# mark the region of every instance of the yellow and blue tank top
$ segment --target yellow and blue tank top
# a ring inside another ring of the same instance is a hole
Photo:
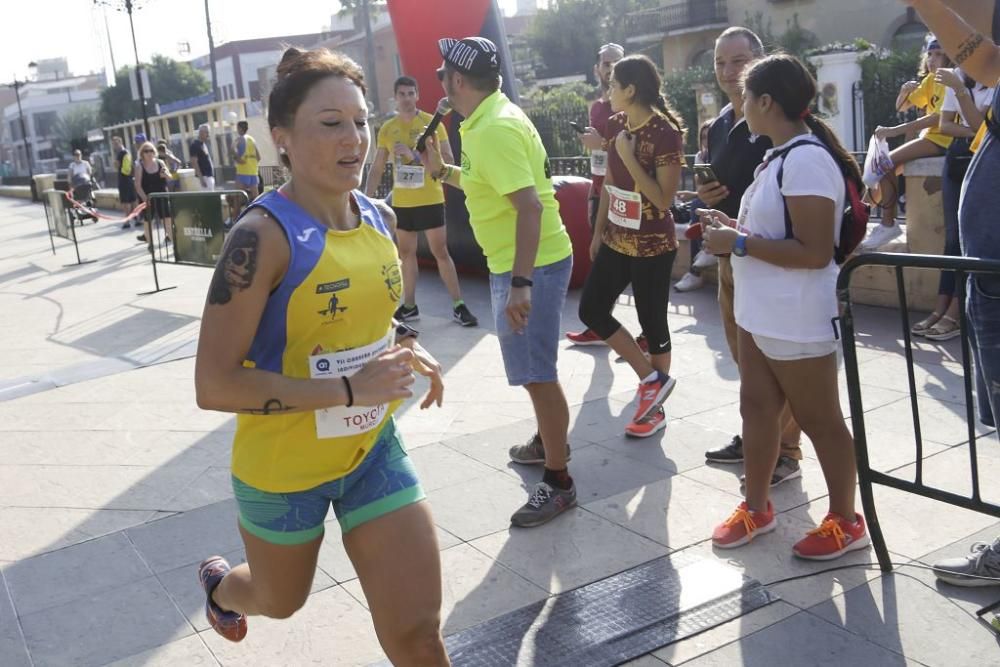
[[[352,194],[362,221],[355,230],[339,231],[329,229],[277,190],[259,197],[247,210],[263,207],[282,227],[290,247],[289,266],[283,279],[269,297],[244,365],[296,378],[331,378],[350,374],[393,341],[392,315],[400,298],[402,283],[398,256],[391,233],[373,202],[357,191]],[[302,491],[347,475],[359,465],[374,445],[382,426],[399,404],[390,405],[346,408],[273,415],[238,415],[232,455],[232,474],[245,483],[268,492]]]

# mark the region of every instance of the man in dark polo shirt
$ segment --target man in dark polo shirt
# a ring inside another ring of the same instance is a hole
[[[768,138],[753,135],[743,117],[742,75],[747,66],[765,55],[761,39],[748,28],[732,27],[720,34],[715,47],[715,70],[718,83],[730,101],[709,129],[708,146],[713,171],[719,180],[698,185],[698,197],[707,207],[722,211],[735,220],[738,216],[742,197],[754,179],[755,171],[772,145]],[[772,486],[801,475],[799,464],[802,456],[799,444],[801,432],[786,406],[782,419],[781,452],[771,482]],[[730,256],[720,256],[718,265],[719,301],[727,342],[734,360],[739,363],[737,344],[737,326],[734,313],[734,285]],[[742,437],[736,434],[728,445],[706,452],[707,460],[719,463],[741,463],[743,459]]]

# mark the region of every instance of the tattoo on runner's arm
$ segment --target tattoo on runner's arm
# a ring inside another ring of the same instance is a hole
[[[954,61],[958,66],[962,64],[985,42],[985,37],[979,33],[975,33],[962,42],[959,46],[959,50],[956,54]]]
[[[229,238],[222,256],[218,263],[210,285],[209,304],[222,305],[229,303],[235,291],[245,290],[252,285],[256,269],[259,238],[256,231],[245,229],[236,229]]]
[[[285,406],[279,399],[273,398],[265,402],[262,408],[244,408],[239,410],[239,412],[247,414],[267,416],[283,412],[287,412],[295,409],[294,406]]]

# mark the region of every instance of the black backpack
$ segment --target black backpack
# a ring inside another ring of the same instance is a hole
[[[831,155],[843,175],[845,183],[845,207],[838,241],[835,245],[834,260],[837,265],[842,264],[855,250],[867,234],[867,227],[870,215],[870,208],[862,201],[860,189],[843,167],[835,153],[823,143],[810,140],[802,140],[770,155],[771,161],[780,157],[782,161],[777,176],[777,182],[780,190],[783,184],[783,173],[784,159],[790,151],[797,147],[805,145],[822,147]],[[789,210],[783,196],[785,223],[785,238],[790,239],[794,237]]]

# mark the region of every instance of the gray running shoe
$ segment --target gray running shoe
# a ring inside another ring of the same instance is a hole
[[[509,455],[512,462],[524,465],[545,464],[545,455],[543,443],[538,433],[535,433],[525,444],[512,446],[509,450]],[[567,442],[567,463],[571,458],[570,446]]]
[[[984,542],[973,543],[967,556],[946,559],[939,561],[933,565],[933,571],[939,579],[953,585],[967,587],[980,587],[1000,585],[1000,537],[991,544]]]
[[[770,487],[772,488],[786,481],[801,477],[802,472],[798,461],[788,456],[780,455],[770,481]],[[740,478],[741,487],[745,485],[745,475],[741,475]]]
[[[535,486],[526,504],[511,516],[511,524],[516,527],[536,527],[548,522],[566,510],[577,504],[575,484],[569,490],[564,490],[553,487],[546,483],[540,481]]]

